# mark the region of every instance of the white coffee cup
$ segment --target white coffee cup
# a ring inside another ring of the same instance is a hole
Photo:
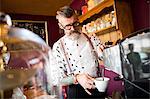
[[[108,85],[110,78],[104,77],[99,77],[94,80],[95,86],[98,90],[100,92],[105,92],[106,89]]]

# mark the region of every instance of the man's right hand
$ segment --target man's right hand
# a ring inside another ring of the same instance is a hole
[[[93,78],[87,74],[78,74],[76,77],[76,78],[78,82],[85,90],[86,91],[88,89],[92,89],[94,85],[93,86],[94,82],[94,78]],[[89,94],[91,93],[86,92]]]

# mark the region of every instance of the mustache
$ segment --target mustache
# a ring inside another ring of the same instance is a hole
[[[80,34],[81,33],[77,30],[72,30],[71,33],[76,33]]]

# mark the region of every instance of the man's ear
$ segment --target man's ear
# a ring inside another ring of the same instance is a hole
[[[58,24],[60,28],[60,29],[64,29],[60,23],[58,23]]]

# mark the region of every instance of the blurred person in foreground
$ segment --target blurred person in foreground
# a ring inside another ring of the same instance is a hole
[[[21,70],[25,70],[36,69],[36,72],[34,76],[29,79],[22,85],[18,84],[20,83],[19,81],[22,81],[23,78],[18,78],[21,76],[14,76],[14,80],[15,79],[19,80],[17,84],[20,85],[16,87],[15,85],[13,89],[10,88],[7,92],[4,98],[19,99],[51,99],[49,92],[50,88],[49,87],[51,83],[51,81],[49,73],[49,61],[51,52],[51,48],[48,46],[44,40],[34,33],[26,29],[14,27],[12,26],[12,22],[10,17],[9,15],[2,12],[0,12],[0,40],[2,43],[3,39],[1,38],[5,37],[3,38],[9,37],[9,42],[7,43],[6,44],[9,51],[8,52],[8,57],[4,57],[4,60],[7,61],[5,66],[4,67],[5,70],[10,70],[12,69],[17,70],[17,69]],[[17,41],[18,39],[18,42],[17,43],[12,41],[15,39]],[[27,77],[25,76],[24,76],[22,77]]]
[[[57,82],[63,86],[67,86],[67,97],[68,99],[79,98],[103,98],[105,97],[105,93],[101,93],[95,88],[94,87],[94,78],[98,77],[98,64],[99,66],[98,60],[95,54],[96,52],[100,60],[102,57],[102,52],[104,48],[104,46],[100,40],[95,36],[88,37],[87,35],[81,32],[81,24],[80,24],[77,16],[74,10],[68,6],[64,6],[57,11],[56,19],[58,20],[58,24],[60,28],[60,29],[64,30],[65,35],[58,40],[53,46],[52,52],[57,62],[58,66],[56,67],[51,67],[57,69],[58,73],[59,71],[59,76]],[[57,79],[53,77],[54,81],[55,80]]]

